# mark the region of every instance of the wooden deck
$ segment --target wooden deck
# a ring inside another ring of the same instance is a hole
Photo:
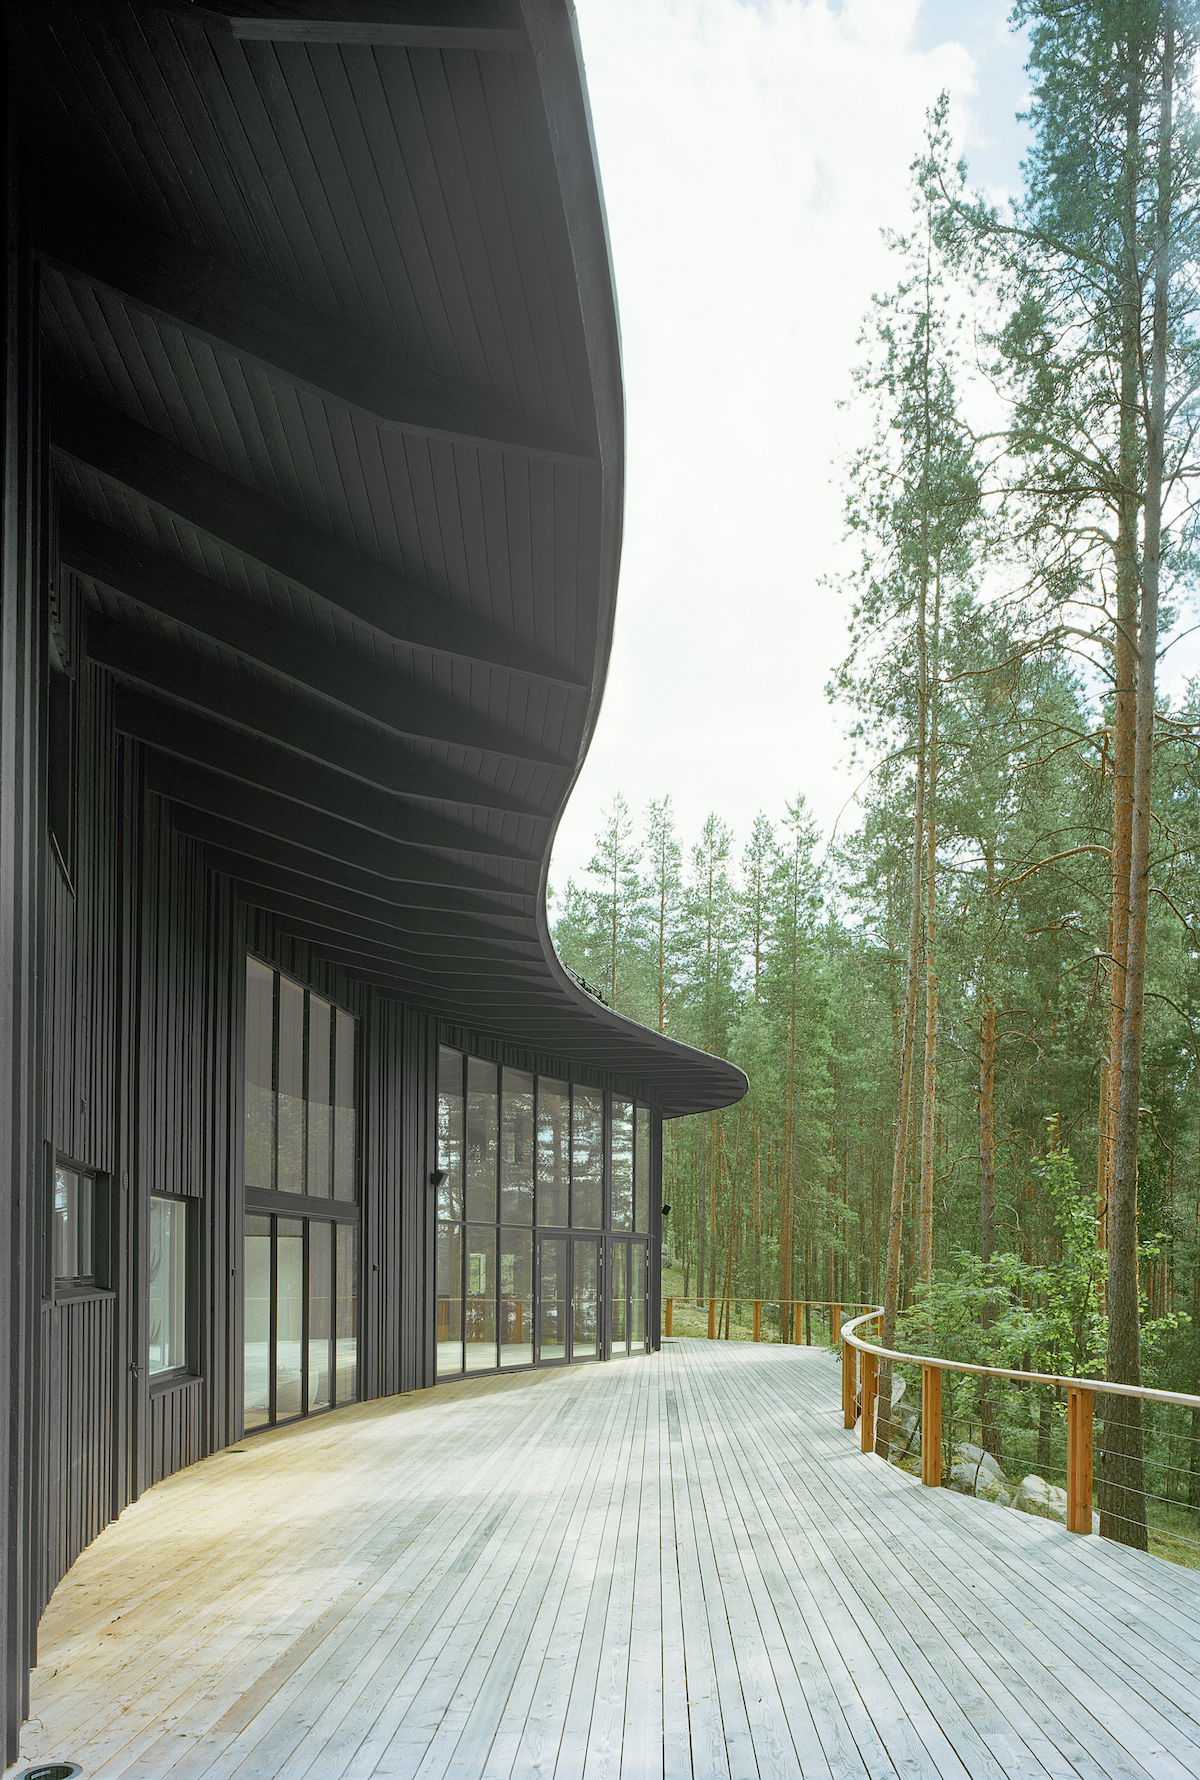
[[[61,1583],[44,1620],[24,1758],[75,1758],[86,1774],[153,1780],[295,1780],[624,1776],[991,1777],[1200,1775],[1200,1575],[916,1482],[863,1455],[840,1425],[839,1371],[825,1352],[679,1340],[652,1359],[466,1383],[361,1407],[244,1443],[161,1484],[107,1530]]]

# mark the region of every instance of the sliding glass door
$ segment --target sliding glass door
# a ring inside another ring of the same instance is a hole
[[[644,1240],[612,1238],[610,1244],[608,1303],[609,1325],[609,1356],[613,1358],[645,1353],[647,1349],[648,1246]]]
[[[247,1433],[358,1399],[358,1232],[355,1223],[251,1213],[245,1219],[244,1280],[244,1428]]]

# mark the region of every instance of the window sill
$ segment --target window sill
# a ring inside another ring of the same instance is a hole
[[[203,1376],[182,1371],[172,1371],[150,1375],[148,1382],[148,1389],[151,1396],[164,1395],[174,1390],[201,1385],[203,1381]]]
[[[64,1281],[56,1281],[53,1302],[57,1304],[91,1300],[115,1300],[116,1295],[114,1291],[91,1284],[81,1283],[75,1284]]]

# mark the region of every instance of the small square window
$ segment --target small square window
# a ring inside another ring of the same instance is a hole
[[[148,1267],[148,1371],[151,1376],[187,1370],[187,1281],[188,1277],[187,1202],[153,1195],[150,1201]]]
[[[82,1171],[59,1163],[55,1172],[54,1222],[53,1230],[54,1272],[56,1282],[68,1284],[91,1284],[95,1283],[96,1185],[94,1177]]]

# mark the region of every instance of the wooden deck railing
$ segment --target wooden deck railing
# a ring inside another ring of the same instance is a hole
[[[753,1308],[752,1341],[759,1342],[762,1338],[762,1308],[764,1304],[779,1308],[780,1340],[786,1325],[786,1311],[792,1312],[793,1345],[807,1345],[802,1335],[805,1310],[828,1310],[829,1341],[831,1345],[836,1342],[842,1314],[849,1307],[842,1300],[744,1299],[729,1297],[709,1297],[707,1301],[708,1311],[708,1339],[715,1339],[720,1315],[724,1314],[728,1328],[731,1306],[751,1303]],[[663,1334],[670,1338],[673,1333],[675,1298],[669,1296],[663,1300]],[[685,1301],[699,1305],[705,1301],[689,1299]]]
[[[922,1368],[921,1438],[922,1483],[935,1487],[941,1485],[942,1372],[1053,1387],[1067,1394],[1066,1526],[1075,1533],[1088,1534],[1093,1529],[1093,1411],[1095,1394],[1132,1397],[1200,1410],[1200,1396],[1091,1379],[958,1362],[883,1347],[865,1340],[857,1331],[883,1314],[881,1309],[866,1310],[841,1326],[843,1363],[842,1403],[845,1428],[852,1429],[861,1411],[861,1446],[864,1453],[874,1450],[878,1370],[881,1359]]]

